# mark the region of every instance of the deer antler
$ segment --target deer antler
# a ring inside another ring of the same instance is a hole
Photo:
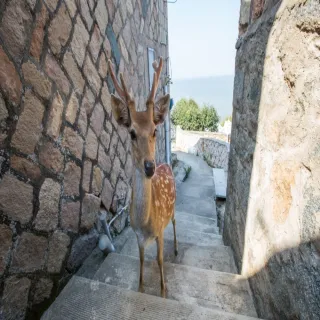
[[[152,87],[149,96],[146,103],[154,101],[157,89],[158,88],[161,71],[162,71],[163,61],[162,57],[160,57],[159,62],[159,66],[158,64],[155,60],[152,65],[154,69],[155,73],[154,72]]]
[[[117,93],[128,102],[132,102],[132,98],[126,86],[124,80],[123,75],[124,74],[120,73],[120,78],[122,86],[122,88],[117,80],[113,70],[111,61],[112,60],[108,59],[108,68]]]

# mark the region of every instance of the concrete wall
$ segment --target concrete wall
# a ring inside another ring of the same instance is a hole
[[[231,139],[228,184],[228,193],[225,217],[224,240],[234,248],[236,261],[240,272],[249,278],[259,316],[266,319],[320,319],[320,183],[320,147],[319,143],[320,131],[320,77],[320,26],[319,22],[320,10],[319,0],[298,0],[268,1],[256,0],[251,3],[251,23],[246,32],[238,39],[234,88],[233,111],[233,127]]]
[[[156,56],[168,57],[167,36],[167,9],[165,1],[115,0],[5,0],[0,2],[0,298],[0,319],[10,319],[37,318],[96,245],[98,237],[97,215],[101,207],[116,210],[118,198],[124,196],[126,202],[130,201],[130,185],[132,166],[130,143],[126,130],[119,128],[111,113],[110,96],[113,89],[107,70],[107,57],[113,60],[117,73],[121,71],[135,94],[139,110],[143,109],[149,86],[147,47],[154,48]],[[157,150],[157,162],[165,161],[163,126],[159,131]],[[125,215],[115,226],[113,232],[117,235],[124,227],[127,221]],[[165,62],[163,77],[167,71]]]
[[[227,171],[228,165],[229,147],[228,143],[217,139],[222,138],[227,138],[227,136],[219,133],[199,132],[187,131],[183,130],[178,126],[176,129],[176,143],[175,148],[181,151],[190,153],[195,154],[206,160],[209,165],[216,168],[221,168]],[[218,137],[215,139],[212,137]]]

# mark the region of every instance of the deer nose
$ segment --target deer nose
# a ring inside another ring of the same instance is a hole
[[[145,173],[147,177],[152,177],[155,171],[155,165],[154,161],[150,161],[146,160],[144,161]]]

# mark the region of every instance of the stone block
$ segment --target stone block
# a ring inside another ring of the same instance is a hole
[[[67,108],[66,113],[66,120],[70,122],[71,124],[75,124],[74,123],[76,119],[77,113],[79,108],[79,104],[78,99],[74,93],[73,93],[70,98]]]
[[[114,16],[115,10],[115,2],[112,0],[106,0],[106,3],[109,15],[109,19],[112,21]]]
[[[80,209],[80,202],[69,202],[63,201],[61,207],[61,227],[65,230],[71,231],[74,232],[78,232],[79,223]]]
[[[105,0],[98,0],[97,3],[97,5],[95,11],[95,16],[100,29],[103,35],[105,33],[106,27],[108,23],[108,12],[105,4]]]
[[[47,5],[52,13],[53,12],[56,10],[59,0],[44,0]]]
[[[29,91],[27,91],[25,96],[24,109],[20,117],[14,134],[12,140],[12,145],[21,151],[28,154],[32,154],[37,143],[42,130],[42,120],[44,111],[44,107],[40,101]]]
[[[77,132],[72,129],[68,127],[66,127],[64,131],[63,137],[62,144],[65,148],[69,149],[71,153],[79,159],[82,159],[83,145],[83,140]]]
[[[81,108],[80,106],[80,111],[78,121],[78,127],[80,131],[83,136],[86,136],[87,132],[88,122],[87,113],[84,105],[82,104]]]
[[[22,277],[12,276],[5,280],[3,295],[2,297],[3,309],[3,314],[2,312],[3,319],[10,320],[24,320],[28,304],[28,298],[29,292],[31,285],[31,281],[26,277]]]
[[[13,155],[10,159],[10,164],[11,168],[17,171],[26,177],[32,180],[37,181],[41,176],[41,172],[39,166],[31,161],[31,160]]]
[[[4,101],[2,96],[0,92],[0,129],[6,129],[7,125],[6,122],[9,115],[8,111],[6,107],[5,101]]]
[[[111,165],[112,165],[110,156],[105,152],[103,147],[100,144],[99,150],[98,163],[99,165],[102,169],[104,171],[107,173],[110,173],[111,169]]]
[[[86,91],[82,102],[82,105],[85,107],[87,115],[90,116],[95,105],[95,97],[93,93],[92,92],[89,87],[86,87]]]
[[[70,239],[68,235],[60,231],[55,231],[52,236],[49,243],[48,268],[48,272],[53,273],[58,273],[60,272],[67,253],[68,251],[68,247],[70,243]]]
[[[101,87],[101,82],[100,77],[95,66],[92,61],[88,54],[85,61],[84,70],[84,74],[91,88],[96,95],[98,95],[99,92]]]
[[[90,190],[91,175],[92,169],[92,165],[91,161],[87,160],[84,163],[83,167],[82,180],[82,187],[84,191],[89,192]]]
[[[60,199],[61,187],[59,183],[51,179],[47,178],[42,185],[40,190],[39,199],[40,204],[39,211],[36,217],[35,222],[35,229],[43,231],[49,231],[53,230],[57,227],[58,223],[59,203]]]
[[[101,170],[98,166],[95,166],[93,170],[92,190],[92,191],[96,196],[100,196],[102,189],[102,184],[104,176],[102,171]]]
[[[46,72],[51,79],[54,80],[59,90],[66,95],[68,95],[70,90],[70,85],[69,81],[62,70],[59,64],[55,59],[53,56],[48,53],[46,57],[45,64],[45,68]]]
[[[30,33],[32,22],[32,16],[26,2],[19,0],[13,0],[8,3],[4,12],[3,15],[0,31],[0,33],[10,53],[14,59],[21,60]]]
[[[19,238],[15,249],[13,255],[10,271],[12,272],[19,273],[23,272],[23,273],[39,271],[42,270],[45,264],[46,252],[48,244],[46,243],[48,242],[46,238],[42,236],[37,236],[31,233],[27,232],[23,232]]]
[[[73,162],[68,162],[65,169],[64,176],[64,195],[71,196],[75,196],[79,195],[79,191],[81,174],[81,169]]]
[[[120,13],[120,10],[116,10],[118,11],[116,12],[112,27],[113,27],[114,32],[116,36],[118,36],[121,30],[122,26],[122,21]]]
[[[105,119],[105,115],[104,110],[101,104],[99,102],[94,108],[93,112],[90,119],[90,126],[99,138],[101,131],[103,127],[103,124]]]
[[[71,52],[67,51],[64,57],[63,64],[66,70],[73,83],[75,92],[79,95],[81,95],[83,91],[85,83],[85,80],[84,80],[80,71],[77,65],[72,56]]]
[[[91,26],[92,28],[93,19],[92,19],[89,7],[87,0],[81,0],[78,2],[80,6],[80,11],[82,16],[86,23],[88,29],[90,32]]]
[[[100,140],[105,149],[107,150],[109,149],[110,141],[111,140],[110,137],[111,135],[104,130],[103,130],[100,136]]]
[[[89,234],[79,237],[74,243],[72,247],[70,255],[67,263],[67,267],[69,271],[72,271],[79,267],[84,261],[91,253],[96,246],[98,239],[99,236],[96,230],[92,230]]]
[[[63,171],[64,165],[64,158],[60,151],[57,147],[56,148],[52,142],[46,141],[41,144],[39,150],[39,162],[48,169],[52,170],[59,173]]]
[[[117,181],[118,176],[120,172],[121,166],[120,161],[118,157],[119,156],[115,156],[115,160],[114,158],[111,174],[111,179],[110,179],[113,186],[115,186]]]
[[[7,225],[1,224],[0,225],[0,276],[2,276],[4,272],[8,262],[8,259],[12,244],[12,233],[11,229]]]
[[[83,229],[89,230],[93,227],[99,213],[101,200],[100,198],[95,196],[92,194],[86,194],[83,200],[82,205],[81,226],[81,228],[85,228]]]
[[[10,218],[23,224],[28,223],[32,217],[33,207],[33,187],[19,180],[12,175],[7,173],[4,176],[0,183],[0,209]]]
[[[77,20],[74,29],[73,38],[71,43],[71,47],[76,60],[79,66],[82,67],[86,51],[87,46],[89,41],[89,34],[84,25],[80,17],[78,15]]]
[[[107,58],[111,59],[111,46],[110,42],[107,37],[105,37],[103,42],[103,46],[105,53],[107,57]]]
[[[39,304],[43,302],[45,300],[50,298],[53,286],[53,284],[52,280],[45,278],[42,278],[38,279],[36,284],[35,289],[33,301],[33,305]]]
[[[98,57],[103,39],[103,37],[102,37],[98,26],[96,25],[95,24],[91,38],[90,45],[89,44],[90,49],[93,59],[94,62],[96,62]]]
[[[69,9],[69,12],[72,18],[74,17],[76,12],[77,12],[76,2],[74,1],[66,1],[67,8]]]
[[[125,165],[126,161],[126,157],[127,155],[125,150],[120,140],[119,140],[117,149],[120,161],[121,161],[122,165]]]
[[[100,75],[103,79],[106,78],[108,71],[107,58],[104,52],[102,52],[100,56],[99,63],[99,73]]]
[[[49,42],[52,52],[57,55],[59,54],[63,46],[65,46],[69,38],[70,33],[72,28],[72,23],[68,13],[66,5],[62,3],[57,13],[52,20],[48,30],[49,34]]]
[[[127,48],[125,43],[122,37],[123,36],[119,36],[119,40],[120,50],[121,50],[122,56],[127,64],[129,64],[129,56]]]
[[[48,13],[46,8],[43,4],[40,13],[38,13],[36,21],[36,26],[33,32],[30,49],[30,55],[34,57],[39,61],[42,51],[43,42],[44,38],[45,27],[48,17]]]
[[[62,115],[64,107],[63,105],[63,101],[59,93],[57,93],[51,105],[50,110],[49,117],[47,122],[46,131],[48,135],[55,139],[59,138],[61,124],[62,122]]]
[[[111,104],[111,96],[108,89],[108,87],[105,82],[101,91],[101,100],[104,108],[106,112],[109,117],[111,116],[112,109]],[[110,133],[113,131],[109,131]]]
[[[89,128],[86,140],[86,146],[85,148],[86,156],[92,160],[94,160],[97,158],[98,144],[98,140],[95,134],[91,128]]]
[[[103,185],[103,187],[101,197],[102,202],[106,209],[109,210],[110,206],[111,206],[114,192],[114,188],[111,184],[107,178],[105,178]]]

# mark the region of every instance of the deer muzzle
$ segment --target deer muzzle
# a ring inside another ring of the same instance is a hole
[[[150,178],[154,175],[155,169],[155,162],[153,161],[145,160],[144,163],[144,168],[146,176]]]

